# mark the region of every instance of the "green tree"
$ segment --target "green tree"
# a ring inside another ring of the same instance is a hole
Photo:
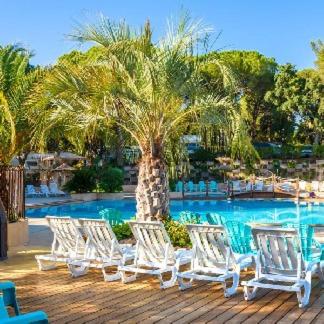
[[[273,87],[275,74],[277,69],[277,64],[273,58],[269,58],[255,51],[244,51],[235,50],[231,51],[225,51],[218,53],[211,53],[207,54],[208,58],[207,62],[203,67],[203,72],[206,78],[206,82],[211,90],[222,83],[224,91],[228,91],[228,79],[219,66],[219,64],[214,62],[215,58],[229,68],[234,77],[235,82],[234,102],[238,103],[241,111],[240,115],[247,125],[249,133],[254,140],[265,140],[265,134],[264,123],[272,113],[272,107],[264,99],[265,93]],[[223,83],[218,82],[223,79]],[[225,75],[225,79],[222,77]]]
[[[30,136],[31,131],[27,122],[25,106],[27,100],[32,93],[32,91],[42,74],[40,69],[32,67],[29,62],[31,54],[24,49],[14,45],[10,45],[3,47],[0,46],[0,164],[9,164],[13,157],[21,152],[25,146],[29,144]]]
[[[280,67],[278,73],[275,77],[275,85],[274,89],[266,94],[266,100],[274,105],[277,109],[278,115],[282,117],[285,122],[280,124],[282,130],[276,129],[277,133],[283,135],[281,141],[285,142],[293,139],[292,136],[288,136],[287,129],[295,131],[289,133],[298,137],[311,143],[318,143],[323,133],[323,116],[320,109],[321,100],[321,96],[323,92],[323,87],[318,76],[314,70],[307,70],[300,72],[290,63]]]
[[[82,138],[82,134],[86,134],[99,127],[104,133],[107,126],[112,120],[129,133],[141,150],[142,158],[139,164],[138,186],[136,191],[137,207],[137,218],[142,219],[159,219],[169,214],[169,191],[167,169],[165,161],[165,149],[169,140],[174,132],[202,111],[211,107],[221,107],[216,113],[226,115],[233,128],[238,126],[236,112],[225,96],[206,93],[203,88],[199,72],[199,60],[193,54],[199,43],[204,40],[207,31],[201,24],[193,22],[186,16],[176,25],[170,24],[168,33],[154,45],[149,22],[139,31],[134,31],[124,22],[116,24],[104,18],[97,25],[87,25],[77,30],[71,37],[77,41],[94,43],[102,48],[104,55],[95,62],[81,67],[76,65],[60,67],[46,82],[46,91],[41,93],[41,97],[46,96],[50,105],[46,105],[44,115],[47,124],[54,128],[57,123],[72,135]],[[41,127],[38,122],[35,133],[36,138],[46,137],[47,127]],[[227,123],[223,128],[230,129]]]
[[[323,83],[324,81],[324,43],[320,40],[316,41],[318,42],[312,42],[311,45],[314,52],[316,56],[316,60],[315,63],[320,77]]]

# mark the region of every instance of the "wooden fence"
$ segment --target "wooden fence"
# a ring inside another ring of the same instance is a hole
[[[9,222],[15,222],[21,218],[25,218],[25,206],[24,183],[24,168],[20,167],[0,166],[0,199],[2,200],[7,216]]]

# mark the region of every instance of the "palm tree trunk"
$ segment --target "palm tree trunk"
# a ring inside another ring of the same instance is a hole
[[[161,220],[169,215],[169,189],[167,171],[167,167],[163,159],[159,157],[154,157],[151,155],[143,155],[143,156],[139,164],[139,170],[138,183],[136,191],[137,208],[137,212],[136,216],[137,220],[147,221],[150,220]]]

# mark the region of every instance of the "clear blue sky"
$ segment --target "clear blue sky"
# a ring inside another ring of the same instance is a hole
[[[66,34],[72,31],[76,21],[85,22],[101,13],[115,20],[125,18],[128,23],[138,27],[149,17],[157,38],[163,31],[168,17],[177,15],[182,7],[189,11],[193,17],[201,18],[214,28],[216,32],[222,31],[221,39],[216,44],[217,48],[256,50],[268,56],[275,57],[279,63],[291,62],[301,68],[313,66],[314,56],[310,47],[310,40],[324,39],[324,0],[198,0],[70,0],[0,0],[0,45],[19,42],[36,53],[32,61],[35,64],[49,64],[54,62],[59,55],[79,47],[74,43],[66,40]]]

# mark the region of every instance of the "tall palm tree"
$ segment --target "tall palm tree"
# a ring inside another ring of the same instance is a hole
[[[46,122],[36,122],[34,132],[35,139],[46,138],[47,128],[39,125],[64,125],[64,130],[80,138],[90,135],[97,128],[105,129],[112,121],[128,132],[138,145],[142,153],[139,169],[138,183],[136,194],[138,219],[160,219],[169,214],[169,193],[167,167],[165,160],[165,150],[166,144],[175,132],[186,129],[185,124],[189,124],[207,108],[213,108],[216,114],[226,116],[231,121],[235,112],[223,94],[211,94],[206,92],[199,73],[199,44],[203,43],[209,31],[199,22],[193,22],[186,16],[176,25],[169,23],[167,34],[154,45],[149,22],[139,31],[134,31],[124,22],[114,23],[103,17],[98,24],[79,27],[70,38],[82,42],[90,42],[101,48],[100,55],[84,66],[57,66],[54,73],[47,79],[42,98],[47,96],[49,103],[43,113],[38,113]],[[229,125],[223,125],[226,129]]]
[[[25,110],[24,106],[41,74],[39,69],[32,68],[29,62],[31,54],[24,49],[14,45],[8,45],[10,46],[0,47],[0,164],[8,164],[12,159],[22,148],[28,141],[29,135],[29,131],[25,114]]]

